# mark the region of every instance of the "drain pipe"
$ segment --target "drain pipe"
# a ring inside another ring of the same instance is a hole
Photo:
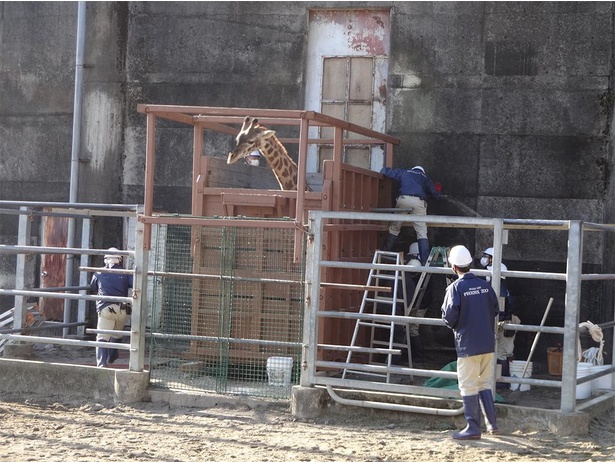
[[[72,133],[71,167],[70,178],[69,203],[76,203],[78,199],[79,171],[79,161],[81,130],[82,98],[83,92],[83,78],[85,35],[85,23],[86,1],[78,1],[76,53],[74,97],[74,109]],[[65,286],[73,286],[74,254],[66,254],[65,282]],[[73,248],[75,240],[75,218],[68,217],[67,244],[67,248]],[[71,300],[65,298],[63,318],[65,325],[71,322]],[[70,328],[63,328],[63,337],[69,336]]]
[[[418,406],[382,402],[363,400],[358,400],[343,398],[335,392],[332,386],[326,384],[326,388],[331,398],[335,401],[341,404],[368,408],[407,412],[433,415],[448,416],[457,416],[463,414],[464,410],[464,406],[454,409],[446,409]]]

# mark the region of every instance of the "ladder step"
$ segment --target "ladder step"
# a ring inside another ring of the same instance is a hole
[[[374,275],[370,278],[374,279],[378,279],[391,280],[401,279],[401,276],[391,275],[381,274],[377,274],[379,275]]]
[[[404,301],[405,300],[397,298],[399,299],[394,300],[390,298],[381,298],[377,297],[367,298],[368,297],[364,298],[364,301],[373,302],[392,305],[398,303],[403,303]]]
[[[398,343],[391,343],[390,346],[391,349],[398,349],[401,347],[406,348],[406,344]],[[388,346],[390,342],[383,340],[374,340],[373,343],[375,345],[379,345],[383,344]],[[398,355],[395,353],[391,353],[389,354]]]
[[[391,324],[379,324],[375,322],[358,321],[358,325],[363,326],[378,328],[382,328],[391,329]]]

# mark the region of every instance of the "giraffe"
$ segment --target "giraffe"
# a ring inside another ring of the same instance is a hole
[[[232,164],[245,157],[257,149],[267,161],[275,176],[282,190],[296,190],[298,169],[297,165],[288,154],[285,148],[275,135],[275,131],[269,129],[259,124],[257,119],[246,116],[241,129],[236,138],[236,146],[228,155],[227,164]]]

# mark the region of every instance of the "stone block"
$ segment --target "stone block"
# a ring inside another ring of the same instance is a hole
[[[147,396],[147,390],[149,383],[149,372],[135,372],[123,370],[116,370],[114,384],[114,401],[117,403],[130,403],[143,401]]]
[[[311,387],[293,386],[291,390],[291,414],[298,419],[314,419],[319,417],[323,412],[327,403],[327,393],[325,389]]]

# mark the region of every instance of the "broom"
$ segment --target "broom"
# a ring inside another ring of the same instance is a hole
[[[536,348],[541,332],[538,331],[535,337],[532,345],[526,362],[522,373],[520,378],[524,378],[532,357]],[[543,327],[549,312],[554,299],[550,297],[550,299],[540,324],[540,327]],[[513,390],[512,394],[520,390],[520,385],[517,390]]]

